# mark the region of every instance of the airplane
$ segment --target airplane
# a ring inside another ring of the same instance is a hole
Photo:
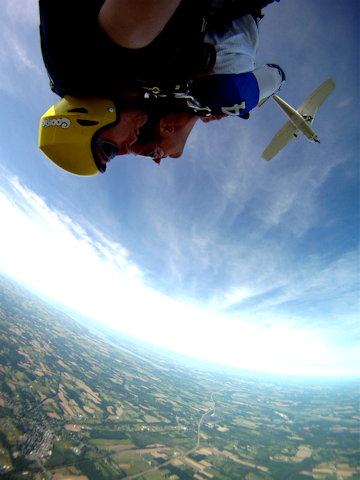
[[[276,134],[262,154],[262,157],[266,160],[270,160],[293,139],[297,137],[299,131],[310,141],[320,143],[317,134],[311,126],[318,109],[334,89],[336,86],[332,78],[328,78],[313,92],[309,95],[297,111],[277,95],[271,96],[289,118],[289,120]]]

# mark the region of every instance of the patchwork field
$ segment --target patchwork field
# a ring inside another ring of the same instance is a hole
[[[123,479],[166,480],[276,480],[280,479],[305,480],[358,479],[360,474],[359,461],[359,409],[357,384],[308,385],[259,380],[197,366],[190,367],[169,355],[129,341],[112,332],[96,331],[90,322],[87,326],[57,310],[7,280],[0,278],[0,476],[9,480],[118,480]]]

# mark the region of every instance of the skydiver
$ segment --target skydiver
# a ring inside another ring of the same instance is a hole
[[[132,152],[140,132],[148,122],[149,111],[144,107],[143,98],[139,93],[142,87],[156,83],[161,85],[176,84],[197,75],[200,61],[206,66],[203,38],[204,13],[208,6],[208,1],[174,0],[139,0],[131,3],[124,0],[62,0],[60,9],[54,0],[40,0],[41,40],[44,61],[50,77],[53,91],[64,98],[46,112],[40,121],[39,136],[39,146],[53,161],[66,170],[81,175],[91,175],[105,171],[107,162],[116,155]],[[157,161],[165,155],[178,157],[196,120],[191,112],[167,112],[161,125],[171,141],[170,145],[162,147],[156,142],[152,151],[147,148],[147,153]],[[186,37],[183,33],[186,24]]]
[[[192,93],[201,103],[207,105],[211,110],[213,116],[223,115],[238,116],[245,119],[249,118],[249,112],[263,100],[279,91],[285,80],[285,74],[281,67],[275,64],[256,66],[256,56],[259,44],[259,22],[263,16],[261,10],[255,9],[252,13],[237,17],[217,27],[206,30],[205,41],[214,45],[216,52],[216,62],[213,69],[208,75],[195,79],[192,88]],[[215,0],[221,5],[228,0]]]
[[[219,119],[229,116],[236,116],[248,120],[250,111],[262,101],[278,92],[285,81],[285,74],[280,66],[273,64],[257,66],[255,62],[259,41],[259,21],[263,16],[260,8],[254,8],[251,14],[241,15],[241,11],[246,11],[246,5],[227,0],[213,0],[213,17],[216,21],[209,24],[205,36],[205,41],[215,46],[216,54],[216,61],[212,70],[206,75],[195,78],[191,86],[191,100],[193,109],[195,104],[195,113],[205,122]],[[140,154],[145,154],[156,144],[159,153],[166,157],[169,150],[168,142],[169,138],[168,131],[164,129],[160,119],[159,125],[152,126],[150,122],[142,129],[137,142],[131,147],[134,152]],[[265,6],[273,1],[261,2],[260,7]],[[226,5],[230,7],[226,18]],[[200,111],[196,113],[196,103]],[[202,116],[204,111],[207,116]],[[161,160],[160,155],[157,162]]]
[[[200,58],[203,54],[203,17],[210,0],[138,0],[130,2],[126,0],[50,0],[39,0],[41,44],[44,62],[51,80],[52,90],[63,98],[44,114],[40,121],[39,134],[39,146],[48,157],[62,168],[78,175],[92,175],[105,171],[107,161],[115,155],[129,153],[142,127],[149,117],[143,101],[142,84],[159,83],[163,85],[193,77]],[[187,119],[193,121],[189,114],[183,114]]]

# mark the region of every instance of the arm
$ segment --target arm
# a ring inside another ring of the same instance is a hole
[[[165,26],[181,2],[181,0],[106,0],[100,11],[98,20],[100,27],[107,36],[114,42],[122,47],[134,49],[145,47],[152,42]]]

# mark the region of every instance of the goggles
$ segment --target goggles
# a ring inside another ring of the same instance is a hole
[[[119,150],[118,146],[100,137],[99,136],[96,140],[96,144],[104,158],[108,161],[112,160],[117,154],[118,154]]]

